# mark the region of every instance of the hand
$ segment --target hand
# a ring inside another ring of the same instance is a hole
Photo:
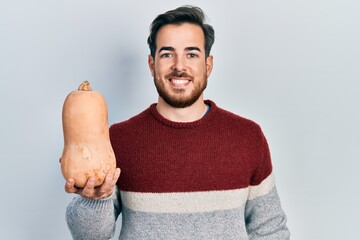
[[[108,173],[102,185],[98,186],[99,187],[94,187],[95,183],[95,179],[94,177],[90,177],[87,181],[87,182],[84,188],[78,188],[75,186],[75,182],[73,179],[69,178],[66,182],[65,187],[65,191],[68,193],[75,193],[81,195],[82,197],[97,200],[108,197],[113,193],[115,185],[120,175],[120,169],[118,168],[113,172],[115,173]]]

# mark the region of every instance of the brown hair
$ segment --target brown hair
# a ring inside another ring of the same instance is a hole
[[[205,41],[205,54],[207,58],[210,54],[211,48],[213,44],[215,39],[215,35],[213,27],[210,25],[205,23],[205,15],[203,11],[199,7],[191,6],[183,6],[172,10],[171,10],[157,16],[153,21],[150,26],[150,34],[147,40],[150,50],[151,56],[155,59],[156,45],[156,37],[159,30],[162,27],[169,24],[177,24],[188,23],[195,24],[201,27],[204,33]]]

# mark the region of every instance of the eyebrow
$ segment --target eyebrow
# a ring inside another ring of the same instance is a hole
[[[168,46],[164,46],[166,47],[161,47],[158,52],[159,53],[162,51],[175,51],[175,48]]]
[[[196,50],[197,51],[201,52],[200,48],[196,47],[188,47],[186,48],[185,49],[185,50],[190,51]]]
[[[159,53],[162,51],[175,51],[175,48],[173,47],[167,46],[163,46],[165,47],[161,47],[158,52]],[[193,51],[195,50],[201,52],[200,48],[196,47],[186,47],[185,50],[188,51]]]

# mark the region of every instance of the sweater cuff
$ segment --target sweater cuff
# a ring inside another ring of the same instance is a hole
[[[96,200],[92,199],[84,198],[81,196],[77,196],[76,199],[77,197],[78,204],[87,208],[90,208],[95,210],[96,211],[102,211],[108,208],[109,204],[113,205],[113,200],[112,202],[111,198],[110,198],[106,200]]]

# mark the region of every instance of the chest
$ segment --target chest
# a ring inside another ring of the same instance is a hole
[[[184,192],[233,189],[247,187],[249,183],[253,166],[256,156],[248,138],[238,136],[234,138],[233,133],[223,131],[223,132],[212,133],[204,131],[202,134],[196,134],[191,131],[176,131],[165,134],[153,133],[150,131],[146,135],[139,137],[132,137],[124,138],[124,141],[115,145],[114,148],[118,166],[121,170],[121,174],[119,184],[120,189],[128,191],[155,192]]]

